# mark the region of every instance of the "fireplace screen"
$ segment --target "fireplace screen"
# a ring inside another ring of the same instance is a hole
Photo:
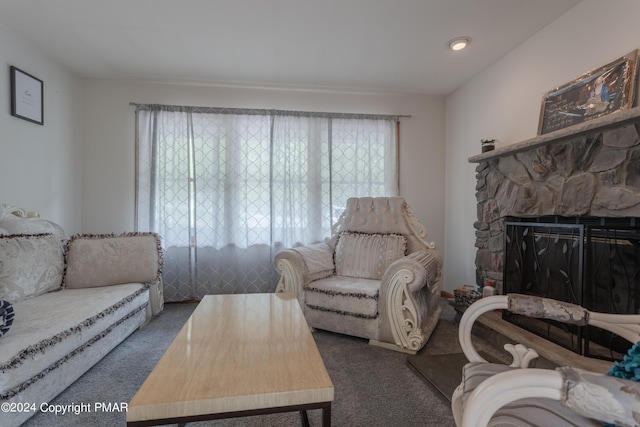
[[[533,222],[529,219],[515,219],[505,222],[504,281],[504,293],[519,293],[556,299],[580,305],[590,310],[609,313],[636,314],[640,306],[640,226],[636,226],[636,219],[542,217]],[[614,360],[620,359],[629,346],[627,342],[606,331],[591,326],[582,328],[551,321],[526,318],[503,311],[504,319],[580,354]]]

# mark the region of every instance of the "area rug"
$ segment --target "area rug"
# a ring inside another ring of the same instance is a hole
[[[444,398],[450,403],[452,394],[461,381],[463,367],[468,361],[459,343],[458,334],[458,317],[451,305],[442,300],[441,304],[442,314],[438,325],[426,345],[417,355],[407,357],[408,363],[432,386],[441,393]],[[504,350],[499,349],[483,338],[474,334],[472,340],[476,349],[483,358],[489,361],[510,364],[510,359]]]
[[[314,337],[334,385],[335,397],[332,408],[332,422],[334,426],[402,427],[422,426],[455,427],[448,402],[407,364],[407,355],[382,348],[368,345],[367,340],[321,331],[314,331]],[[86,404],[91,410],[65,414],[39,413],[26,422],[24,427],[126,426],[125,413],[93,410],[96,403],[128,403],[195,308],[194,304],[167,304],[164,311],[149,324],[137,331],[50,403],[54,405]],[[195,427],[272,426],[284,427],[301,425],[299,413],[285,413],[224,420],[210,421],[188,424]],[[321,410],[308,411],[311,426],[321,426]],[[440,321],[447,328],[446,321]],[[433,344],[437,347],[436,341],[432,338]]]
[[[408,358],[408,362],[412,366],[421,374],[449,401],[451,401],[451,397],[455,389],[461,382],[461,374],[463,366],[469,361],[463,353],[451,353],[453,354],[426,355],[412,356]]]

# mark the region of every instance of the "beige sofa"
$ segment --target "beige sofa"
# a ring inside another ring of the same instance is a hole
[[[368,198],[349,198],[345,211],[333,229],[333,236],[325,242],[281,251],[275,256],[275,265],[282,275],[275,291],[296,293],[309,326],[368,339],[370,343],[413,355],[425,345],[440,318],[439,285],[441,273],[441,258],[433,243],[425,241],[426,232],[402,197],[388,197]]]
[[[152,233],[129,233],[118,235],[76,235],[67,239],[61,227],[54,223],[34,217],[19,209],[0,205],[0,300],[7,302],[13,316],[0,316],[5,325],[0,336],[0,404],[8,404],[0,415],[0,424],[4,426],[19,425],[39,410],[41,405],[48,402],[71,384],[134,331],[163,309],[161,273],[162,257],[159,237]]]

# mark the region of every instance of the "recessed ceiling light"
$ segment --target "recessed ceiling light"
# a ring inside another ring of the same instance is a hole
[[[458,37],[448,42],[448,47],[452,50],[456,51],[464,49],[465,47],[469,45],[471,41],[471,37]]]

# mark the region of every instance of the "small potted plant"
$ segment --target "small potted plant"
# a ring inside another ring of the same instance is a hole
[[[482,153],[490,151],[494,149],[495,147],[495,139],[482,139],[481,142],[482,149]]]

